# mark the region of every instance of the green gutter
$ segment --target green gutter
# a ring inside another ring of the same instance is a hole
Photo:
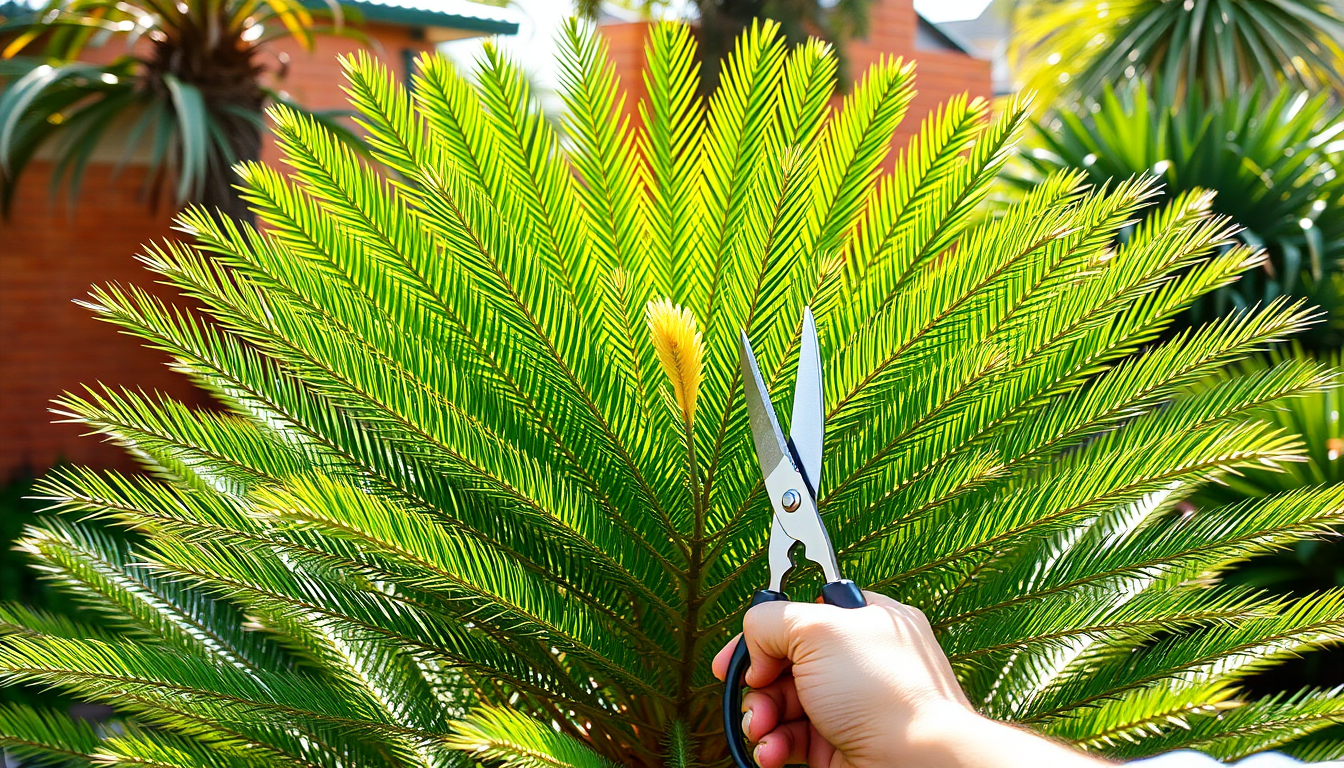
[[[435,27],[475,32],[485,35],[509,35],[518,33],[519,26],[517,22],[408,7],[399,5],[355,1],[341,2],[342,6],[357,11],[365,21],[399,25],[411,27]],[[321,11],[329,6],[322,0],[302,0],[303,5]]]

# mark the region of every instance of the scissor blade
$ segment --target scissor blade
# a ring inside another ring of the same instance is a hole
[[[789,455],[770,397],[745,331],[742,331],[740,343],[741,366],[749,420],[758,460],[763,477],[768,477],[785,457]]]
[[[821,365],[816,327],[811,308],[804,308],[799,357],[792,414],[790,441],[800,468],[815,498],[819,494],[822,469],[824,430],[824,404]]]

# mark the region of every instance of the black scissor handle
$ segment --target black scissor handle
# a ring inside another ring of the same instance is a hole
[[[843,608],[864,608],[867,604],[862,592],[854,582],[848,579],[842,579],[824,584],[821,591],[824,603]]]
[[[737,768],[757,768],[745,746],[745,735],[742,728],[742,702],[745,684],[745,676],[751,662],[745,639],[740,639],[735,647],[726,673],[722,707],[723,723],[731,759]],[[853,581],[843,579],[823,585],[822,598],[825,603],[844,608],[859,608],[867,605],[862,592]],[[768,602],[787,601],[788,597],[784,593],[766,589],[756,592],[752,600],[752,606]]]

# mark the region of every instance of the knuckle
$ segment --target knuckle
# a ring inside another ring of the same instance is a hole
[[[833,634],[835,630],[833,621],[814,606],[808,605],[800,605],[800,609],[792,612],[789,618],[789,624],[790,634],[803,641],[810,641],[823,640]]]
[[[911,606],[902,604],[891,609],[896,617],[904,623],[913,626],[918,629],[923,630],[929,629],[931,625],[925,613],[918,608]]]

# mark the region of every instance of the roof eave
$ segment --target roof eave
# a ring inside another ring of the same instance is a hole
[[[975,56],[972,47],[929,20],[916,11],[917,23],[923,26],[930,33],[955,50],[970,56]]]
[[[358,11],[365,22],[371,22],[421,28],[433,28],[473,33],[465,36],[509,35],[518,33],[519,22],[497,19],[467,16],[459,14],[349,0],[344,0],[341,5]],[[325,0],[302,0],[304,5],[317,9],[327,8]]]

